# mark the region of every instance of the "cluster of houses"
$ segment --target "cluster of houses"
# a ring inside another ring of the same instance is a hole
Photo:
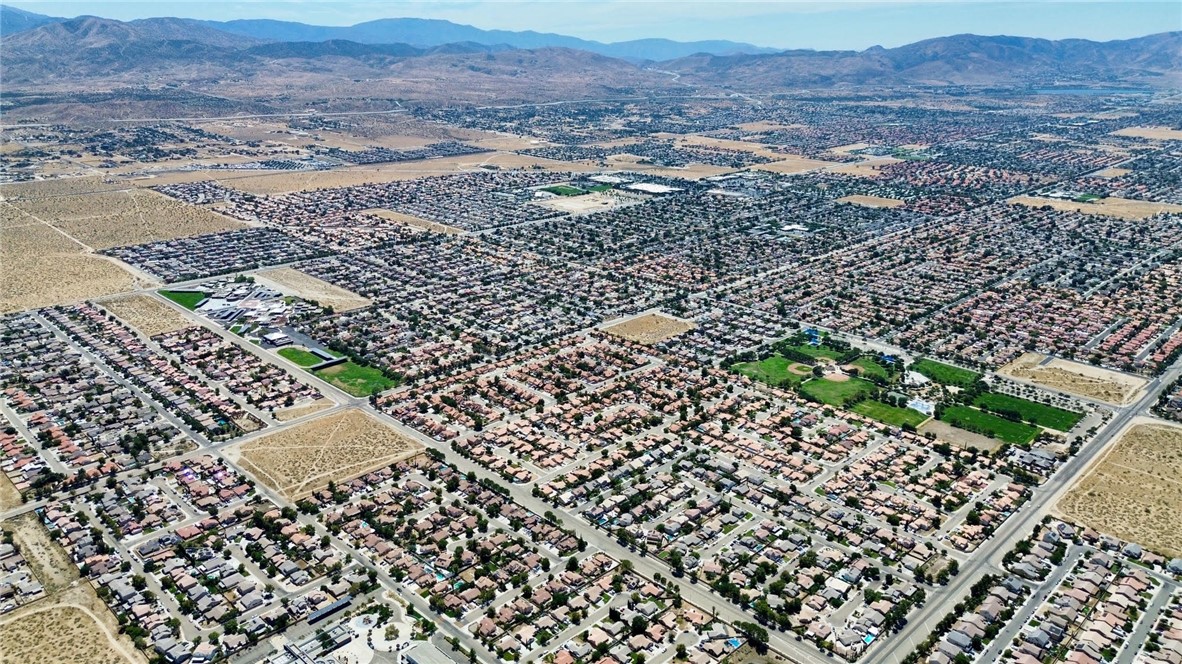
[[[179,282],[232,273],[268,265],[272,265],[319,257],[329,252],[275,229],[254,227],[242,229],[108,249],[103,252],[168,282]]]

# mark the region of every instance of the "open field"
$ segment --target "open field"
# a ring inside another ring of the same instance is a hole
[[[1159,127],[1129,127],[1118,130],[1111,133],[1120,136],[1146,138],[1156,140],[1177,140],[1182,141],[1182,130],[1166,127],[1157,126]]]
[[[601,192],[593,192],[582,195],[574,196],[561,196],[557,198],[547,199],[539,202],[538,205],[569,214],[584,214],[609,210],[617,207],[620,201],[616,198]]]
[[[153,191],[134,188],[125,190],[84,194],[31,196],[9,201],[11,204],[39,220],[61,229],[90,248],[101,249],[242,228],[246,225],[205,208],[185,204]]]
[[[422,450],[422,445],[386,426],[363,411],[352,409],[318,418],[232,448],[229,453],[247,470],[268,486],[290,499],[299,498],[327,485],[329,481],[342,481],[414,455]]]
[[[1060,500],[1056,509],[1066,518],[1123,539],[1140,543],[1167,556],[1182,556],[1182,427],[1140,417],[1122,435],[1116,444]]]
[[[649,163],[642,163],[646,160],[641,157],[625,153],[611,155],[606,159],[612,168],[622,168],[642,172],[653,175],[682,178],[690,180],[698,180],[709,177],[733,172],[739,169],[704,164],[692,163],[684,167],[674,167],[660,166]]]
[[[1009,203],[1035,207],[1046,205],[1061,211],[1077,211],[1086,213],[1110,216],[1128,220],[1140,220],[1163,212],[1182,213],[1182,205],[1108,197],[1085,202],[1052,198],[1025,196],[1018,196],[1008,200]]]
[[[354,396],[369,396],[396,386],[396,382],[388,378],[379,370],[375,368],[359,365],[351,361],[322,369],[314,372],[317,376]]]
[[[333,405],[329,399],[320,399],[313,403],[289,407],[275,410],[272,414],[275,419],[280,422],[285,422],[297,419],[331,408]]]
[[[126,188],[125,184],[109,180],[101,176],[90,176],[88,177],[64,178],[16,183],[0,184],[0,197],[6,200],[87,194],[98,192],[108,192]]]
[[[310,367],[326,361],[303,348],[290,346],[278,349],[277,353],[281,356],[302,367]]]
[[[658,313],[650,313],[604,328],[604,331],[628,340],[648,345],[658,343],[677,336],[693,329],[697,326],[691,322],[678,319]]]
[[[1034,440],[1039,433],[1039,429],[1023,423],[1011,421],[996,415],[972,408],[954,405],[945,408],[940,419],[956,427],[1014,444],[1024,445]]]
[[[869,143],[853,143],[831,148],[828,151],[835,154],[843,155],[847,155],[855,151],[871,147]]]
[[[1115,167],[1110,167],[1092,174],[1097,177],[1114,178],[1123,176],[1132,173],[1131,169]]]
[[[930,419],[917,428],[922,433],[932,433],[940,440],[962,447],[971,447],[979,450],[991,452],[1001,447],[1002,441],[955,427],[947,423],[934,419]]]
[[[4,522],[5,529],[11,531],[15,542],[20,549],[34,575],[41,583],[48,594],[54,594],[70,586],[78,577],[77,571],[64,550],[53,541],[35,513],[29,513]]]
[[[94,254],[62,232],[42,223],[35,223],[4,229],[0,252],[0,313],[65,303],[105,296],[152,285],[152,280],[135,274],[118,261]]]
[[[910,408],[900,408],[882,402],[871,400],[865,400],[856,404],[850,409],[854,412],[893,426],[900,426],[908,424],[916,428],[929,417]]]
[[[856,397],[872,393],[875,389],[874,383],[858,378],[851,378],[847,380],[835,380],[827,377],[810,380],[804,383],[799,387],[801,392],[821,402],[831,405],[841,407],[848,401]]]
[[[832,162],[820,161],[803,157],[784,155],[777,155],[778,161],[754,165],[752,169],[784,174],[795,174],[835,166]]]
[[[787,384],[798,385],[807,377],[811,375],[811,368],[805,365],[791,361],[778,354],[770,356],[759,362],[749,362],[734,364],[731,369],[748,376],[753,379],[775,386],[779,386]]]
[[[822,345],[813,345],[809,343],[801,343],[787,347],[815,359],[829,359],[834,360],[841,357],[842,353]]]
[[[1066,432],[1072,428],[1083,418],[1082,414],[1009,395],[990,392],[986,392],[979,395],[972,403],[976,406],[986,408],[994,412],[1005,411],[1012,411],[1020,414],[1023,419],[1044,427]]]
[[[147,295],[136,294],[116,297],[99,301],[99,304],[122,320],[149,337],[181,329],[194,324],[162,302]]]
[[[845,202],[873,208],[895,208],[905,205],[904,201],[897,199],[866,195],[850,195],[836,199],[839,202]]]
[[[1038,385],[1117,405],[1125,405],[1133,402],[1148,381],[1142,378],[1080,363],[1055,358],[1045,365],[1041,363],[1046,357],[1036,353],[1027,353],[998,370],[998,374],[1029,381]]]
[[[12,483],[8,476],[0,472],[0,510],[9,510],[20,506],[22,502],[20,493]]]
[[[345,311],[369,306],[372,302],[368,299],[360,296],[345,289],[311,276],[293,268],[279,268],[254,274],[257,281],[276,288],[282,292],[315,302],[323,306],[330,306],[336,311]]]
[[[133,646],[99,624],[97,611],[107,611],[100,605],[91,611],[75,605],[45,604],[53,600],[42,600],[31,604],[28,610],[19,610],[0,624],[0,643],[5,644],[0,650],[0,664],[121,664],[147,661]]]
[[[884,381],[889,381],[890,375],[886,369],[872,358],[864,356],[853,361],[849,366],[856,369],[862,377],[874,377]]]
[[[971,385],[981,378],[981,374],[972,371],[926,359],[921,359],[913,364],[910,369],[921,374],[938,383],[955,386],[966,387]]]
[[[187,309],[191,310],[195,310],[200,303],[207,297],[207,293],[196,291],[182,291],[162,290],[158,293],[166,298]]]
[[[444,234],[460,234],[465,232],[464,229],[427,220],[418,217],[380,208],[374,208],[363,211],[364,213],[390,220],[405,225]]]

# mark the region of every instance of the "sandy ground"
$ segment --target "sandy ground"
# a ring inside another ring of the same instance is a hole
[[[1129,220],[1140,220],[1164,212],[1182,213],[1182,205],[1150,202],[1110,197],[1087,202],[1027,196],[1019,196],[1007,200],[1012,204],[1019,204],[1034,207],[1048,205],[1057,210],[1082,212],[1116,217]]]
[[[839,202],[846,202],[873,208],[895,208],[905,205],[904,201],[897,199],[866,195],[851,195],[836,199]]]
[[[961,429],[933,418],[922,424],[917,428],[920,433],[934,433],[938,439],[963,447],[970,447],[985,451],[993,451],[1001,446],[1002,441]]]
[[[560,196],[540,201],[537,205],[570,214],[585,214],[610,210],[618,206],[620,202],[617,198],[600,192],[593,193],[577,196]]]
[[[796,124],[782,124],[774,122],[764,121],[741,123],[734,126],[745,131],[757,132],[779,130],[784,130],[804,128],[806,125]]]
[[[866,143],[853,143],[851,144],[831,148],[827,151],[834,153],[834,154],[845,155],[849,154],[855,151],[870,147],[870,144]]]
[[[266,485],[291,499],[304,496],[327,485],[330,480],[343,481],[416,454],[422,450],[422,445],[404,436],[360,410],[350,410],[325,416],[228,449],[227,454]]]
[[[6,474],[0,473],[0,510],[8,510],[21,506],[22,502],[20,493],[12,483]],[[5,425],[2,418],[0,418],[0,423]]]
[[[332,403],[326,399],[322,399],[313,403],[275,410],[273,413],[274,418],[280,422],[285,422],[297,419],[332,407]]]
[[[100,176],[66,178],[7,184],[0,184],[0,198],[7,200],[18,198],[36,198],[53,196],[72,195],[100,192],[113,191],[126,188],[125,184]]]
[[[35,218],[59,228],[89,247],[99,249],[209,233],[245,227],[243,223],[222,216],[205,208],[185,204],[152,191],[134,189],[74,195],[54,195],[9,200],[11,204]]]
[[[100,300],[99,304],[122,320],[149,337],[193,326],[192,322],[182,316],[169,306],[148,295],[136,294]]]
[[[834,166],[832,162],[828,162],[810,159],[803,157],[789,157],[779,161],[763,164],[759,164],[752,167],[753,169],[766,171],[783,174],[792,174],[806,172]]]
[[[607,332],[625,339],[643,344],[650,345],[675,337],[697,327],[693,322],[678,319],[658,313],[650,313],[603,328]]]
[[[1057,358],[1045,365],[1038,364],[1047,356],[1036,353],[1027,353],[998,370],[998,374],[1020,379],[1061,391],[1118,405],[1126,405],[1133,402],[1147,383],[1146,379],[1089,365]]]
[[[641,172],[654,175],[695,180],[733,172],[739,169],[699,164],[690,164],[684,167],[673,168],[641,163],[644,159],[638,156],[624,153],[609,156],[607,161],[613,168]]]
[[[1119,440],[1058,503],[1056,509],[1066,518],[1128,541],[1137,542],[1168,557],[1182,556],[1182,427],[1149,418],[1138,418],[1122,435]]]
[[[461,234],[466,232],[464,229],[427,220],[418,217],[380,208],[366,209],[365,213],[414,227],[439,233],[448,234]]]
[[[877,157],[871,162],[865,162],[844,164],[836,165],[826,170],[835,173],[871,178],[877,178],[882,176],[881,166],[899,161],[899,160],[889,157]]]
[[[1093,175],[1098,177],[1113,178],[1124,176],[1132,172],[1132,170],[1130,169],[1115,167],[1110,167],[1094,173]]]
[[[1111,133],[1120,136],[1135,137],[1159,140],[1177,140],[1182,141],[1182,130],[1165,127],[1129,127]]]
[[[331,306],[336,311],[346,311],[371,305],[371,300],[292,268],[279,268],[254,274],[257,281],[275,288],[286,294],[297,296],[306,300],[314,301],[323,306]]]
[[[219,179],[235,189],[258,194],[275,194],[319,188],[331,188],[414,179],[430,176],[477,170],[483,165],[504,168],[528,168],[536,165],[546,170],[583,172],[600,170],[592,165],[552,160],[500,152],[368,166],[351,167],[326,171],[286,172]]]
[[[117,621],[95,596],[89,584],[78,586],[57,597],[40,600],[17,610],[5,617],[0,624],[0,664],[141,664],[148,661],[126,637],[119,634]]]
[[[118,261],[92,253],[90,249],[61,230],[35,220],[28,224],[3,228],[0,233],[0,313],[4,313],[94,298],[156,285],[156,281],[131,269]]]

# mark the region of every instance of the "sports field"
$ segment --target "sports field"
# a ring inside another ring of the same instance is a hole
[[[974,433],[978,433],[1017,445],[1025,445],[1032,441],[1038,434],[1039,430],[1027,424],[1016,422],[988,413],[976,409],[963,406],[950,406],[945,408],[940,419],[945,422]]]
[[[873,383],[859,378],[850,378],[846,380],[834,380],[827,377],[810,380],[801,385],[801,392],[817,400],[830,405],[841,407],[846,403],[860,396],[871,394],[876,389]]]
[[[207,293],[198,292],[178,291],[162,290],[158,292],[166,298],[190,310],[195,310],[202,300],[207,297]]]
[[[351,361],[314,371],[316,375],[339,388],[355,396],[369,396],[397,386],[396,382],[387,377],[378,369],[359,365]]]
[[[928,416],[909,408],[901,408],[878,401],[872,400],[863,400],[849,409],[854,412],[893,426],[902,426],[907,423],[916,428],[929,418]]]
[[[857,368],[861,376],[877,378],[883,381],[890,381],[890,375],[886,369],[872,358],[863,356],[850,363],[850,366]]]
[[[1083,418],[1082,414],[1008,395],[990,392],[986,392],[979,395],[974,401],[974,405],[997,412],[1002,411],[1012,411],[1018,413],[1025,420],[1045,427],[1067,432],[1072,428]]]
[[[302,367],[307,367],[316,365],[326,361],[303,348],[289,346],[280,349],[277,351],[279,355],[289,360]]]
[[[794,362],[777,354],[756,362],[750,362],[738,363],[732,366],[733,370],[748,376],[753,379],[775,386],[800,384],[807,377],[811,374],[809,367]]]
[[[976,372],[933,361],[928,359],[922,359],[911,365],[911,370],[915,371],[938,383],[955,386],[966,387],[971,385],[981,378],[981,374]]]

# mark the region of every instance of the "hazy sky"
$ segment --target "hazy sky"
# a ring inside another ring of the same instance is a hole
[[[1154,2],[1091,2],[1040,0],[1021,2],[975,1],[946,2],[853,1],[803,2],[772,0],[749,2],[724,2],[652,0],[552,0],[548,2],[497,0],[390,2],[334,0],[275,1],[267,0],[161,2],[152,0],[98,0],[71,2],[48,0],[19,0],[8,5],[55,16],[93,15],[124,20],[157,16],[175,16],[216,20],[267,18],[325,25],[348,25],[380,18],[399,17],[440,18],[488,29],[531,30],[559,33],[606,42],[660,36],[677,40],[726,39],[782,48],[861,49],[877,44],[890,47],[932,37],[969,32],[988,35],[1002,34],[1054,38],[1120,39],[1182,29],[1182,1]]]

